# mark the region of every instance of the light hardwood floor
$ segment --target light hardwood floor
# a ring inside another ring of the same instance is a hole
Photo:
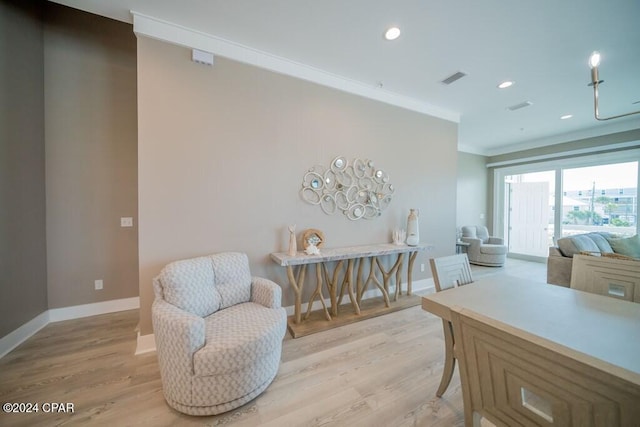
[[[457,371],[444,397],[436,399],[435,392],[441,377],[444,349],[441,320],[417,307],[404,310],[298,339],[285,338],[281,366],[275,381],[261,396],[234,411],[213,417],[189,417],[173,410],[164,403],[155,353],[134,356],[138,312],[134,310],[50,324],[20,346],[0,360],[0,402],[74,403],[74,413],[0,414],[0,426],[94,426],[323,426],[463,426],[463,412],[460,385]],[[546,265],[509,259],[505,268],[474,267],[474,277],[496,274],[522,275],[545,282]]]

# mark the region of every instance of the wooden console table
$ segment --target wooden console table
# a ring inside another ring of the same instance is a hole
[[[361,303],[363,295],[370,285],[375,285],[381,293],[386,307],[390,307],[393,300],[397,301],[402,292],[402,266],[405,254],[408,254],[407,285],[407,295],[412,295],[412,275],[413,265],[418,252],[426,251],[434,247],[429,244],[420,244],[416,246],[385,244],[375,244],[329,249],[321,248],[321,255],[308,255],[303,252],[298,252],[293,257],[284,252],[270,254],[273,261],[281,266],[286,267],[288,279],[295,296],[294,314],[289,321],[289,329],[294,337],[305,335],[294,327],[310,317],[315,299],[319,299],[324,317],[328,321],[333,321],[339,314],[339,310],[345,291],[349,294],[350,303],[356,315],[361,315]],[[308,302],[308,306],[303,320],[302,309],[302,298],[308,265],[315,265],[316,286]],[[386,271],[379,257],[397,254],[396,262]],[[331,306],[326,306],[322,285],[326,283]],[[395,289],[390,297],[391,279],[395,277]],[[365,275],[365,263],[369,259],[369,272]],[[377,271],[382,275],[382,282],[378,279]],[[331,262],[336,263],[331,272]],[[342,267],[346,260],[346,270]]]
[[[453,324],[454,351],[459,364],[465,415],[465,426],[478,426],[484,417],[496,425],[521,426],[638,426],[640,414],[640,305],[553,285],[543,284],[512,276],[486,277],[470,284],[423,297],[422,308]]]

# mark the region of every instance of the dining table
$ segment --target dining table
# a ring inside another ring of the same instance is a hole
[[[517,426],[640,426],[640,304],[536,281],[518,276],[497,274],[479,279],[470,284],[423,296],[422,309],[452,323],[454,340],[454,354],[458,362],[465,414],[465,426],[475,426],[486,420],[496,425]]]

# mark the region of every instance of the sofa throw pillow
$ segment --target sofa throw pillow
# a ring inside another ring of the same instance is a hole
[[[211,256],[215,277],[215,285],[221,296],[221,310],[236,304],[250,301],[251,293],[251,277],[248,258],[246,254],[242,253],[227,252],[216,254]]]
[[[594,242],[598,247],[601,253],[609,253],[614,252],[607,238],[607,233],[603,234],[595,232],[587,234]]]
[[[640,258],[640,236],[636,235],[628,238],[624,238],[610,239],[609,242],[612,248],[615,253],[627,256],[634,258]]]
[[[210,257],[199,257],[191,259],[182,260],[173,262],[164,267],[159,277],[163,289],[164,299],[168,302],[184,310],[204,318],[220,309],[221,297],[215,286],[214,274],[212,262]]]
[[[566,257],[571,257],[582,252],[587,252],[600,253],[599,248],[593,240],[586,235],[577,235],[575,236],[571,236],[558,239],[557,245],[561,252]]]

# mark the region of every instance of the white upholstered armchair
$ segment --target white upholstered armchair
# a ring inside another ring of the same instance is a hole
[[[283,338],[286,331],[286,312],[281,306],[281,287],[269,280],[250,276],[247,255],[239,253],[222,253],[213,255],[178,261],[168,264],[153,281],[155,299],[152,308],[152,318],[164,395],[169,405],[178,411],[192,415],[212,415],[231,410],[253,399],[265,390],[275,377],[279,368]]]
[[[501,266],[505,263],[508,250],[503,238],[490,236],[485,226],[462,226],[462,236],[461,240],[470,244],[467,248],[467,255],[470,263],[479,265],[490,266]]]

